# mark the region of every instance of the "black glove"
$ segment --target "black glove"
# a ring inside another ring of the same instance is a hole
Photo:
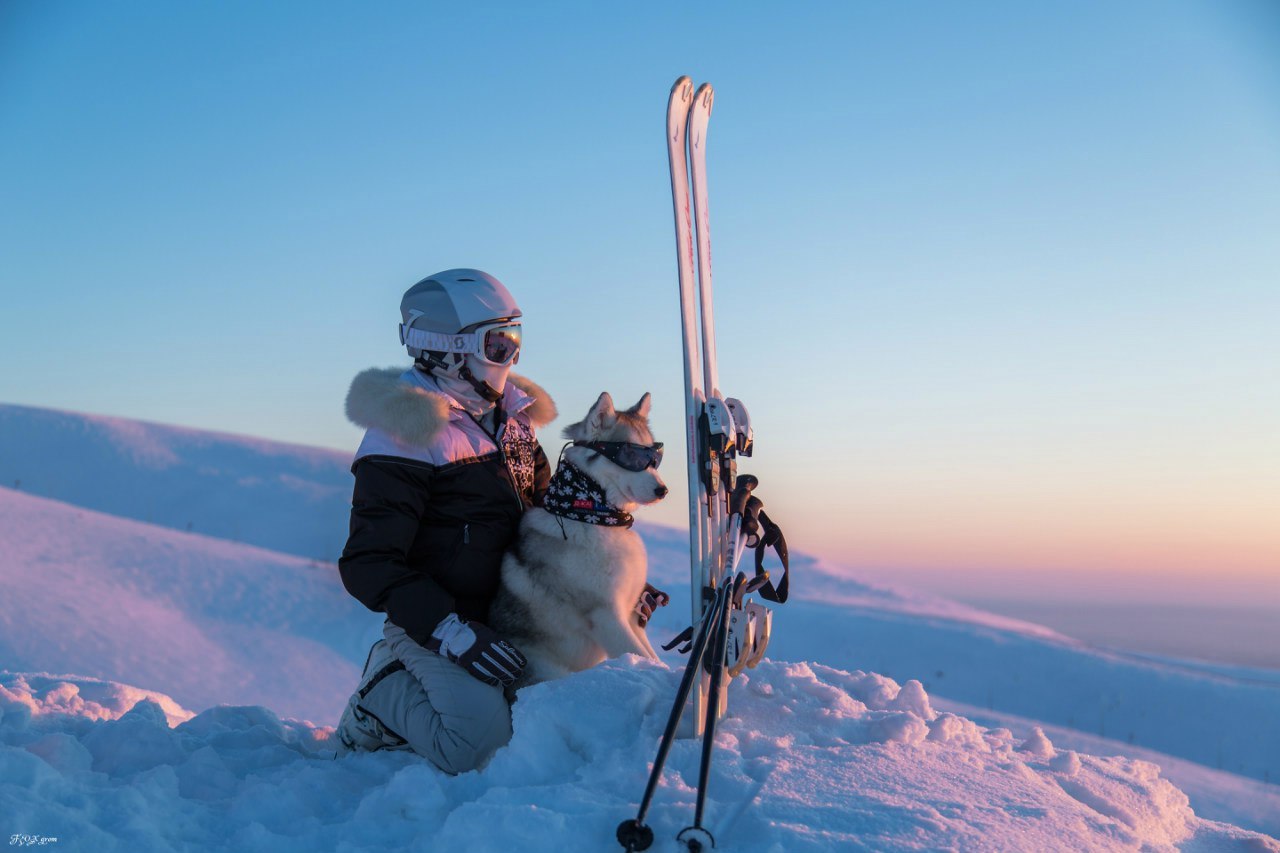
[[[639,615],[639,626],[645,628],[654,611],[658,607],[667,605],[670,599],[668,594],[646,582],[645,590],[643,591],[635,608],[635,612]]]
[[[517,681],[528,661],[516,648],[480,622],[464,620],[452,613],[436,627],[424,646],[461,666],[473,676],[490,685],[508,687]]]

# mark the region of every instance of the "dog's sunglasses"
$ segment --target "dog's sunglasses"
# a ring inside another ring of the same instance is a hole
[[[585,447],[599,453],[626,470],[640,472],[650,468],[659,468],[663,455],[663,443],[659,442],[649,445],[642,445],[624,442],[574,442],[575,445]]]

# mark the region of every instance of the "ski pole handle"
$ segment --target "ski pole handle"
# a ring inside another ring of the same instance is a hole
[[[729,505],[730,513],[740,515],[744,514],[750,494],[758,485],[758,479],[751,475],[738,475],[731,497]]]

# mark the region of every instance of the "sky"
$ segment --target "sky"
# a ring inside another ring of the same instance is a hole
[[[10,2],[0,5],[0,379],[0,401],[138,418],[354,451],[361,434],[341,414],[346,387],[360,369],[409,363],[395,336],[402,291],[441,268],[476,266],[503,279],[526,313],[521,371],[547,387],[564,415],[542,435],[550,456],[602,389],[626,406],[652,391],[654,433],[681,448],[683,393],[671,204],[662,124],[669,85],[682,73],[717,87],[708,145],[720,382],[748,404],[758,455],[742,463],[794,547],[867,574],[960,596],[1280,605],[1280,139],[1280,8],[1264,0],[1036,3],[588,4]],[[674,494],[640,517],[678,525],[687,519],[679,451],[661,469]]]

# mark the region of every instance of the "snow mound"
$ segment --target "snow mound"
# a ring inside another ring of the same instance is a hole
[[[109,681],[79,676],[61,676],[42,673],[13,673],[0,670],[0,696],[4,701],[0,712],[14,715],[14,719],[23,716],[69,715],[95,720],[114,720],[128,712],[140,701],[151,701],[160,708],[168,725],[178,725],[195,715],[164,694]]]
[[[333,753],[332,729],[280,719],[263,706],[219,706],[191,716],[161,695],[91,680],[8,674],[0,682],[0,794],[6,832],[55,838],[69,848],[120,851],[214,848],[259,851],[430,849],[480,851],[611,850],[616,824],[634,814],[680,673],[660,664],[629,657],[522,693],[513,710],[515,736],[484,770],[450,778],[410,752]],[[1196,818],[1184,795],[1147,762],[1081,755],[1066,764],[1022,750],[1007,729],[985,729],[964,718],[935,711],[920,684],[810,664],[765,663],[732,683],[732,713],[720,726],[714,756],[706,820],[722,847],[743,851],[978,849],[1195,849],[1280,851],[1274,839]],[[691,821],[700,750],[696,741],[677,741],[649,817],[661,851],[675,850],[673,836]]]

